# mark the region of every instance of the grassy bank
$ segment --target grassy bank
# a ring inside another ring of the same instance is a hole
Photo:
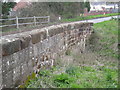
[[[104,17],[115,16],[120,15],[120,13],[112,13],[110,14],[101,15],[97,15],[85,16],[79,16],[75,18],[68,19],[64,19],[61,21],[66,22],[78,21],[91,19]]]
[[[106,67],[102,66],[101,67],[97,67],[97,69],[94,68],[89,66],[90,67],[86,66],[82,67],[70,66],[71,67],[67,67],[64,73],[59,74],[55,74],[49,70],[45,70],[40,72],[38,77],[29,81],[29,83],[24,87],[31,88],[116,88],[117,86],[117,70],[110,69]]]
[[[28,79],[26,84],[20,87],[33,88],[117,88],[118,82],[118,75],[117,62],[116,58],[118,57],[116,49],[117,48],[116,43],[117,45],[118,33],[118,21],[114,20],[109,20],[111,21],[106,21],[101,23],[95,24],[94,25],[94,33],[90,40],[93,40],[88,42],[90,46],[88,46],[89,48],[86,53],[79,53],[79,51],[75,51],[79,49],[76,46],[76,50],[72,50],[62,58],[59,58],[55,61],[60,61],[59,65],[57,65],[57,66],[47,70],[41,70],[38,75],[38,77],[36,77],[33,79]],[[70,61],[68,62],[67,62],[67,58]],[[66,62],[67,64],[65,65]]]
[[[118,47],[117,49],[118,41],[118,28],[119,30],[118,25],[118,21],[114,20],[110,20],[110,21],[101,22],[101,23],[94,24],[94,30],[96,35],[96,39],[95,42],[99,42],[95,45],[94,46],[95,50],[97,50],[97,53],[104,56],[110,56],[108,57],[118,58]]]

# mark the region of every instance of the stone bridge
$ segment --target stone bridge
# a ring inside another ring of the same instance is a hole
[[[22,83],[26,78],[29,74],[30,76],[32,72],[38,72],[43,68],[47,68],[53,66],[55,62],[57,57],[61,57],[65,52],[67,50],[73,48],[77,45],[79,46],[81,51],[84,51],[85,47],[85,43],[87,38],[91,35],[93,23],[71,22],[73,23],[66,23],[58,25],[54,25],[47,27],[39,29],[34,29],[34,30],[16,34],[7,35],[0,38],[1,51],[0,62],[0,87],[2,88],[6,88],[15,87]]]

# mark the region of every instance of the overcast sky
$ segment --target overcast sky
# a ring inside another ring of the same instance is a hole
[[[15,0],[15,2],[19,2],[21,0]]]
[[[86,0],[23,0],[23,1],[33,1],[33,2],[47,2],[50,1],[50,2],[56,2],[57,1],[57,2],[71,2],[72,1],[72,2],[76,2],[77,1],[78,2],[86,1]],[[89,1],[95,2],[98,1],[98,2],[103,2],[106,1],[106,2],[119,2],[120,0],[89,0]],[[15,2],[19,2],[20,0],[14,0]],[[9,1],[9,0],[2,0],[2,1]],[[0,0],[1,1],[1,0]]]

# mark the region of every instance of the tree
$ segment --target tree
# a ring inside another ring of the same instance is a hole
[[[9,13],[10,9],[14,7],[16,4],[16,2],[2,2],[2,14],[5,16],[9,15]]]
[[[84,3],[84,7],[88,9],[88,13],[90,10],[90,4],[89,0],[88,0]]]
[[[79,16],[80,13],[83,13],[84,6],[84,2],[36,2],[38,3],[34,2],[32,4],[26,8],[24,8],[18,11],[18,12],[22,13],[20,15],[21,17],[30,16],[41,16],[50,15],[52,19],[52,15],[53,17],[54,20],[56,16],[57,19],[59,15],[63,17],[61,18],[72,18],[76,16]]]

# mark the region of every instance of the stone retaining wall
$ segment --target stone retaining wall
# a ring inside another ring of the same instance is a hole
[[[33,72],[39,72],[43,67],[47,68],[53,66],[57,56],[62,56],[67,49],[73,47],[71,46],[80,45],[82,51],[84,51],[85,46],[85,42],[87,38],[91,35],[92,29],[92,23],[84,23],[78,22],[74,22],[72,23],[68,23],[46,27],[41,29],[37,29],[30,31],[25,32],[17,34],[15,34],[4,36],[0,38],[0,44],[2,48],[2,50],[0,60],[0,84],[1,88],[7,87],[8,88],[17,86],[25,80],[27,76],[31,74]]]

